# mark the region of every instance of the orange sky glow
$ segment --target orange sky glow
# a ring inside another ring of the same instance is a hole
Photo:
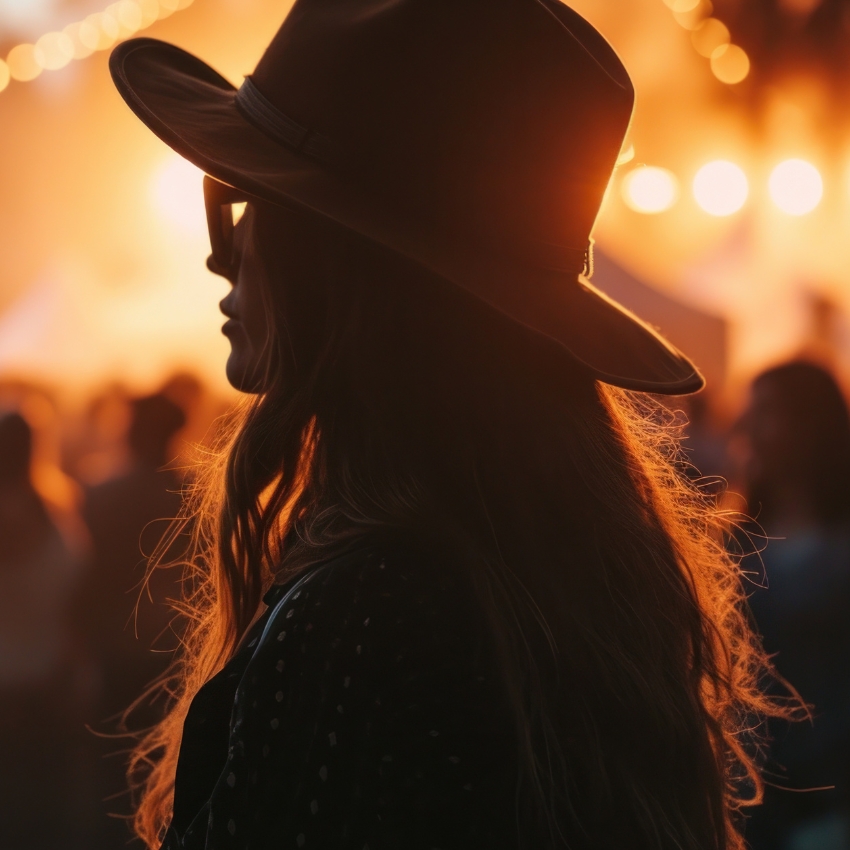
[[[739,54],[711,39],[736,36],[704,28],[695,35],[686,25],[702,0],[577,0],[572,4],[610,39],[634,77],[639,101],[622,164],[613,179],[595,234],[601,250],[629,272],[660,292],[728,322],[728,372],[717,392],[734,391],[759,368],[800,351],[812,335],[811,304],[824,299],[836,307],[839,364],[850,363],[850,346],[842,343],[842,322],[850,307],[846,232],[850,224],[850,137],[845,158],[826,143],[818,81],[795,78],[768,94],[764,123],[755,131],[739,83],[721,82],[723,75],[748,73]],[[205,270],[206,240],[199,173],[176,157],[133,117],[113,88],[107,72],[108,50],[100,50],[24,83],[13,79],[0,94],[0,375],[28,375],[78,394],[108,380],[120,380],[133,390],[150,389],[177,368],[194,370],[218,392],[226,392],[222,369],[227,352],[217,305],[227,285]],[[288,4],[269,0],[199,0],[146,28],[145,34],[174,42],[199,54],[236,83],[251,70],[282,19]],[[41,25],[43,32],[60,28],[108,5],[94,0],[55,0]],[[0,29],[0,56],[6,56],[25,37]]]

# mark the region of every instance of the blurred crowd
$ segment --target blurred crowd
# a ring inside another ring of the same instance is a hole
[[[72,407],[43,388],[16,381],[0,382],[0,846],[5,850],[105,850],[127,846],[131,835],[127,817],[133,808],[125,779],[126,755],[139,731],[156,722],[163,709],[163,697],[140,697],[167,667],[180,638],[180,621],[172,603],[181,596],[181,551],[185,546],[185,531],[161,556],[163,567],[148,574],[148,560],[181,507],[181,494],[193,465],[192,448],[210,439],[224,407],[193,376],[180,373],[152,394],[137,398],[120,386],[107,387],[83,404]]]
[[[139,698],[166,668],[180,639],[180,619],[172,604],[180,595],[181,568],[164,566],[147,574],[148,559],[181,507],[181,492],[191,477],[193,448],[211,439],[224,408],[192,375],[176,375],[155,393],[139,398],[114,385],[70,411],[46,390],[13,380],[0,383],[0,846],[5,850],[112,850],[132,844],[127,819],[132,807],[124,776],[132,735],[161,717],[163,698]],[[770,722],[761,750],[768,783],[763,806],[748,812],[746,835],[753,850],[850,850],[850,414],[841,385],[827,368],[802,360],[777,366],[755,378],[743,409],[725,415],[705,393],[684,401],[689,471],[727,507],[751,516],[730,535],[729,546],[743,558],[752,617],[777,668],[777,680],[767,685],[781,695],[796,691],[811,708],[811,718],[800,723]],[[162,553],[162,564],[179,563],[186,532]]]
[[[695,396],[689,403],[686,444],[693,473],[711,489],[713,481],[729,482],[719,492],[721,504],[735,520],[728,543],[732,553],[742,558],[751,617],[776,668],[776,679],[764,685],[780,699],[800,697],[809,708],[809,716],[797,722],[773,720],[758,731],[766,786],[763,805],[747,811],[746,838],[752,850],[850,850],[850,414],[843,389],[830,370],[814,362],[802,360],[780,364],[758,375],[749,388],[745,408],[722,428],[712,413],[710,395]]]

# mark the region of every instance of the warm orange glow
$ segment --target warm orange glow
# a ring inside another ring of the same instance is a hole
[[[698,205],[706,212],[713,216],[724,217],[738,212],[745,204],[749,194],[748,180],[742,169],[731,161],[719,160],[707,164],[698,171],[693,181],[693,192]]]
[[[673,16],[677,23],[683,28],[690,31],[697,29],[704,20],[711,15],[712,8],[710,3],[705,0],[687,12],[674,12]]]
[[[158,0],[137,0],[137,4],[140,9],[141,21],[139,29],[144,29],[150,26],[158,19],[160,11],[160,5]]]
[[[75,22],[66,26],[64,31],[71,40],[73,52],[73,58],[79,60],[89,57],[95,51],[83,41],[83,31],[90,29],[90,25],[85,22]],[[97,42],[97,33],[93,29],[93,43]]]
[[[196,167],[178,155],[174,154],[166,160],[154,176],[152,191],[152,198],[155,209],[171,224],[195,235],[203,235],[206,231],[206,216],[203,199],[203,173]]]
[[[694,48],[700,55],[710,59],[717,49],[730,44],[731,36],[728,27],[716,18],[709,18],[704,21],[692,32],[691,37]]]
[[[88,49],[92,51],[104,50],[109,48],[114,42],[104,30],[102,26],[102,20],[103,16],[99,13],[89,15],[82,23],[79,32],[79,38],[82,44]]]
[[[187,8],[192,4],[193,0],[159,0],[160,10],[160,17],[165,17],[173,13]]]
[[[127,36],[132,35],[138,31],[142,24],[142,11],[138,3],[133,0],[121,0],[121,2],[115,3],[110,6],[108,10],[117,20],[121,29],[121,36]]]
[[[10,79],[25,81],[33,80],[44,70],[59,70],[73,60],[86,58],[96,51],[109,49],[118,41],[132,36],[159,20],[191,6],[194,0],[118,0],[101,12],[91,14],[84,20],[68,24],[62,31],[46,33],[39,38],[35,45],[23,44],[13,49],[0,68],[0,92],[7,87]]]
[[[633,144],[629,144],[628,146],[624,147],[619,156],[616,165],[619,167],[631,162],[635,157],[635,149]]]
[[[678,196],[678,184],[675,176],[668,169],[646,166],[641,166],[628,173],[623,181],[622,188],[624,200],[631,209],[644,214],[657,214],[669,209],[675,202]]]
[[[118,39],[121,33],[121,28],[115,16],[109,11],[105,11],[97,15],[91,16],[96,18],[98,22],[98,27],[101,34],[98,45],[98,49],[103,50],[107,49],[113,45]]]
[[[11,78],[20,81],[30,81],[39,76],[43,70],[35,58],[35,46],[31,44],[20,44],[12,49],[7,58],[7,62]]]
[[[807,161],[800,159],[789,159],[776,166],[769,179],[769,191],[774,202],[781,210],[790,215],[801,216],[810,212],[818,206],[823,196],[823,180],[817,168]]]
[[[665,4],[672,10],[675,12],[682,13],[691,11],[700,5],[701,0],[664,0]]]
[[[57,70],[66,66],[74,58],[74,43],[68,34],[63,32],[50,32],[38,39],[35,46],[34,57],[39,66],[46,70]]]
[[[232,204],[232,213],[234,224],[238,223],[238,222],[243,216],[247,206],[247,202]]]
[[[79,24],[79,28],[77,32],[77,37],[83,48],[91,53],[97,50],[100,42],[101,34],[98,16],[94,15]]]
[[[740,83],[749,75],[750,67],[750,61],[748,56],[742,48],[734,44],[720,45],[711,55],[711,69],[717,79],[724,83],[731,85]]]
[[[807,15],[813,12],[820,4],[821,0],[782,0],[781,5],[787,9],[800,15]]]

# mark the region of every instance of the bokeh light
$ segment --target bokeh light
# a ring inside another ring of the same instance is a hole
[[[706,212],[713,216],[722,217],[734,214],[744,206],[749,194],[748,180],[742,169],[734,163],[726,160],[717,160],[707,164],[698,171],[693,182],[693,192],[698,205]]]
[[[692,32],[691,37],[694,48],[702,57],[709,58],[720,48],[730,44],[731,36],[728,27],[716,18],[708,18],[699,24],[697,28]]]
[[[139,29],[143,29],[149,27],[158,19],[160,11],[160,6],[158,0],[138,0],[137,5],[139,6],[141,18]]]
[[[203,172],[183,158],[175,154],[167,159],[155,174],[152,187],[152,199],[155,209],[168,222],[193,235],[204,235],[207,229],[203,193]]]
[[[11,78],[23,82],[32,80],[39,76],[43,69],[36,60],[35,53],[35,45],[26,43],[12,48],[7,58],[7,62]]]
[[[115,15],[122,30],[129,34],[133,34],[138,31],[142,24],[142,11],[139,5],[131,0],[121,0],[121,2],[117,3],[110,7]]]
[[[628,173],[623,180],[622,189],[624,200],[629,207],[638,212],[648,214],[655,214],[663,212],[671,207],[675,202],[678,196],[678,182],[674,174],[667,169],[649,166],[642,166]]]
[[[781,210],[790,215],[801,216],[810,212],[817,207],[823,196],[823,180],[817,168],[807,161],[800,159],[789,159],[776,166],[769,178],[769,192],[774,202]]]
[[[690,31],[697,29],[705,19],[711,15],[713,8],[710,0],[700,0],[694,7],[684,12],[674,11],[673,16],[677,23],[683,28]]]
[[[748,55],[740,46],[732,44],[718,46],[711,55],[711,69],[717,79],[726,84],[733,85],[740,83],[749,75],[751,65]]]
[[[74,43],[68,34],[64,32],[49,32],[38,39],[35,45],[34,52],[35,61],[45,70],[57,70],[66,66],[74,57]]]
[[[98,47],[102,50],[108,49],[117,41],[121,33],[121,28],[115,16],[109,10],[93,16],[97,21],[101,36]]]
[[[99,23],[99,17],[96,15],[92,15],[79,24],[77,36],[80,42],[88,51],[93,52],[99,49],[101,34]]]
[[[94,49],[86,44],[83,39],[83,33],[86,28],[90,29],[90,26],[86,21],[69,24],[64,31],[71,40],[73,51],[73,58],[79,60],[84,59],[93,54]],[[95,45],[97,41],[97,32],[93,31],[94,35],[93,39],[90,39]]]
[[[700,5],[701,0],[664,0],[665,3],[672,11],[681,13],[688,12],[694,9]]]
[[[194,0],[118,0],[101,11],[90,14],[83,20],[69,23],[59,32],[48,32],[40,36],[34,44],[27,43],[16,45],[0,66],[0,91],[4,90],[11,80],[27,81],[35,79],[44,70],[59,70],[73,60],[85,59],[96,51],[107,50],[119,41],[131,37],[159,20],[190,7]],[[8,16],[9,12],[1,0],[2,14]],[[676,2],[689,3],[694,0],[676,0]],[[25,4],[36,0],[19,0]],[[43,8],[35,18],[42,17]]]
[[[189,7],[192,4],[193,0],[158,0],[161,8],[160,16],[163,17],[184,9]]]

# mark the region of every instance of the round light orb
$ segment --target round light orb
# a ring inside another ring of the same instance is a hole
[[[74,57],[74,44],[70,36],[64,32],[49,32],[38,39],[35,45],[34,56],[37,63],[45,70],[57,70],[65,67]]]
[[[7,63],[2,59],[0,59],[0,92],[6,89],[10,82],[11,76]]]
[[[107,9],[117,20],[120,26],[122,37],[128,36],[137,32],[142,27],[142,10],[139,4],[133,0],[121,0],[121,2],[115,3]]]
[[[628,206],[635,211],[646,214],[657,214],[665,211],[673,206],[678,196],[678,182],[674,174],[666,169],[649,166],[641,166],[628,173],[623,180],[622,187],[623,198]]]
[[[691,11],[701,4],[701,0],[664,0],[665,4],[674,12],[683,13]]]
[[[99,45],[99,49],[108,49],[117,41],[121,34],[121,27],[115,14],[108,10],[101,13],[97,16],[99,21],[99,28],[101,32],[101,40]]]
[[[699,28],[703,21],[711,15],[713,8],[710,0],[702,0],[686,11],[673,11],[673,16],[675,20],[682,28],[691,32]]]
[[[699,206],[712,216],[723,217],[731,215],[739,211],[745,204],[749,194],[749,186],[747,178],[742,169],[734,163],[726,160],[718,160],[709,163],[700,168],[693,181],[693,194]]]
[[[76,33],[76,38],[83,49],[79,53],[87,51],[89,55],[98,49],[101,36],[99,24],[99,19],[95,16],[91,16],[80,23]]]
[[[823,196],[824,187],[822,178],[817,168],[807,161],[800,159],[789,159],[776,166],[769,177],[769,192],[775,204],[784,212],[790,215],[799,216],[808,214],[818,206]]]
[[[92,54],[93,50],[85,45],[81,39],[81,33],[84,26],[89,26],[83,22],[75,22],[66,26],[63,31],[70,39],[73,50],[73,58],[78,60],[86,58]]]
[[[25,43],[12,48],[6,60],[12,79],[25,82],[35,79],[42,73],[43,69],[36,59],[34,45]]]
[[[192,235],[202,236],[207,232],[206,215],[203,194],[203,172],[180,156],[173,155],[165,161],[154,175],[152,186],[152,200],[155,210],[169,223]]]
[[[746,79],[750,72],[751,63],[747,54],[740,46],[732,44],[718,46],[712,54],[710,60],[712,72],[719,81],[729,85],[735,85]]]
[[[139,29],[145,29],[154,23],[157,19],[159,15],[160,9],[158,0],[139,0],[139,6],[141,14],[141,21]]]
[[[705,58],[711,58],[717,49],[725,45],[730,45],[731,35],[727,26],[717,18],[707,18],[691,34],[691,40],[696,51]]]

